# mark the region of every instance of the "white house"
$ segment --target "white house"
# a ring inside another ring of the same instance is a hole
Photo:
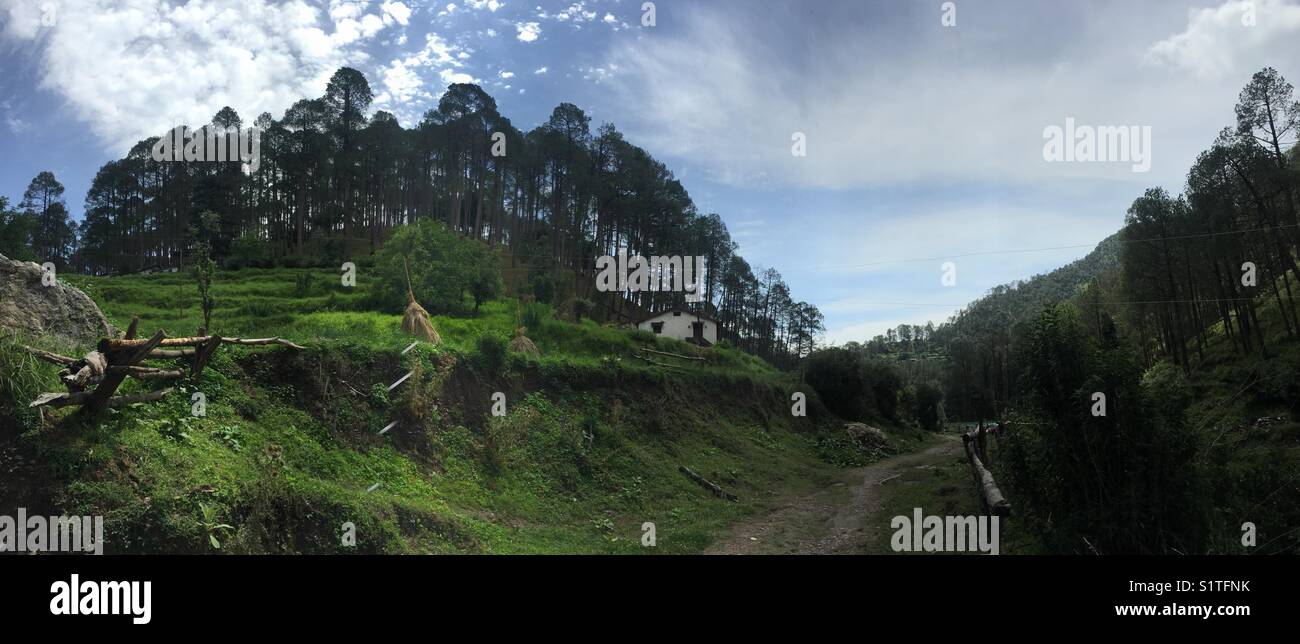
[[[703,346],[709,346],[716,343],[718,338],[718,326],[716,321],[702,314],[679,308],[673,308],[653,314],[637,323],[637,327],[655,334],[689,342]]]

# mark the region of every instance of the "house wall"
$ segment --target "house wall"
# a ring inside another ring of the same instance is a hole
[[[652,323],[662,321],[664,325],[659,335],[676,339],[683,340],[693,337],[692,323],[698,320],[704,324],[703,331],[703,338],[712,344],[716,344],[718,340],[718,333],[716,324],[711,320],[699,318],[683,311],[680,316],[674,316],[673,312],[669,311],[639,323],[638,328],[654,333]]]

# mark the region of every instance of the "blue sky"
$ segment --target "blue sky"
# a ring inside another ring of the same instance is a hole
[[[796,297],[818,305],[826,315],[827,341],[863,340],[899,323],[937,322],[997,284],[1046,271],[1073,260],[1121,225],[1126,206],[1150,185],[1180,191],[1187,166],[1232,119],[1236,95],[1255,71],[1269,64],[1294,81],[1300,77],[1300,6],[1281,0],[1035,2],[1031,0],[805,0],[656,1],[654,26],[642,25],[642,0],[398,2],[284,2],[268,0],[0,0],[0,151],[0,193],[16,200],[35,173],[50,169],[66,185],[69,208],[79,218],[86,190],[100,164],[123,155],[132,143],[178,123],[202,124],[226,104],[249,120],[265,110],[278,117],[296,99],[321,95],[329,75],[345,64],[365,72],[377,96],[374,108],[392,111],[408,127],[435,103],[448,82],[478,82],[496,98],[501,111],[523,130],[538,125],[559,102],[574,102],[600,122],[610,122],[673,169],[703,211],[721,214],[751,265],[780,269]],[[1136,174],[1128,163],[1049,163],[1043,158],[1044,128],[1064,125],[1066,117],[1091,126],[1150,127],[1152,168]],[[956,286],[941,285],[941,265],[949,257],[957,267]],[[807,156],[791,155],[792,134],[805,135]]]

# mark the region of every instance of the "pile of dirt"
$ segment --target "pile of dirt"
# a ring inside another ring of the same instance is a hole
[[[852,422],[844,424],[844,431],[858,446],[865,450],[888,453],[891,449],[890,441],[882,430],[862,423]]]
[[[83,291],[54,279],[47,287],[42,281],[43,271],[41,265],[31,262],[14,261],[0,254],[0,334],[15,334],[38,338],[53,336],[56,340],[74,343],[79,347],[88,347],[104,337],[115,337],[116,333],[95,303]]]

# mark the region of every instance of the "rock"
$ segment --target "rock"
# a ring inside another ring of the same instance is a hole
[[[884,449],[889,447],[889,440],[881,429],[869,426],[862,423],[852,422],[854,423],[846,423],[844,427],[845,432],[857,443],[863,447],[869,448]]]
[[[51,336],[62,341],[74,343],[80,348],[89,347],[103,337],[116,337],[116,333],[95,303],[82,291],[63,282],[56,282],[48,287],[42,285],[42,267],[36,263],[15,261],[0,255],[0,334],[14,333],[38,338]]]

